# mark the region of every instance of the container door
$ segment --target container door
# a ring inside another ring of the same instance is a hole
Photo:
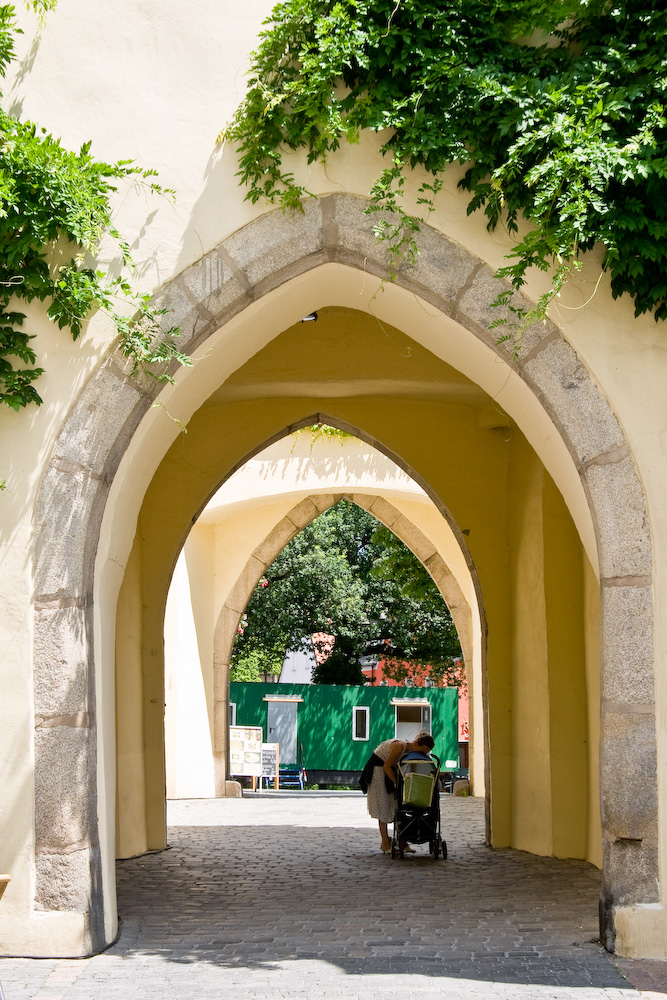
[[[279,743],[280,763],[287,765],[297,764],[297,702],[286,702],[271,701],[267,702],[268,710],[268,728],[267,743]]]

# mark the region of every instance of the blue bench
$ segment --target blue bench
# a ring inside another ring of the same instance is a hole
[[[281,765],[279,769],[279,788],[293,788],[304,789],[303,774],[302,770],[298,767],[294,766],[285,766]]]

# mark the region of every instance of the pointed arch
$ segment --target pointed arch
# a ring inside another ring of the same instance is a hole
[[[475,357],[499,362],[556,440],[584,496],[591,521],[602,592],[602,675],[601,808],[605,847],[603,909],[609,944],[613,941],[613,907],[658,901],[657,812],[657,773],[653,663],[652,544],[648,514],[640,479],[626,438],[602,391],[554,324],[529,329],[517,357],[495,343],[488,330],[498,286],[487,264],[436,231],[424,226],[417,266],[400,272],[396,288],[435,308],[449,335],[459,335],[475,346]],[[109,834],[100,831],[98,770],[100,665],[95,663],[96,636],[101,626],[96,619],[97,556],[102,522],[119,466],[132,447],[142,448],[137,431],[161,389],[150,380],[131,380],[127,361],[112,352],[89,380],[74,403],[56,441],[39,492],[34,524],[35,843],[36,903],[47,910],[81,915],[81,951],[96,951],[113,937],[112,903],[104,907],[104,893],[110,894]],[[333,266],[365,274],[384,275],[385,262],[360,198],[337,194],[306,202],[301,217],[271,212],[235,233],[168,284],[155,297],[155,306],[172,310],[169,320],[182,328],[181,346],[191,352],[234,324],[235,318],[319,268]],[[531,438],[531,415],[517,409],[516,420]],[[188,373],[182,379],[183,392],[197,392]],[[642,651],[639,662],[622,654],[629,647]],[[623,641],[619,643],[618,618],[624,621]],[[455,341],[449,343],[452,359],[458,357]],[[253,332],[243,349],[253,351]],[[638,805],[634,790],[643,789]],[[482,364],[476,380],[483,384]]]

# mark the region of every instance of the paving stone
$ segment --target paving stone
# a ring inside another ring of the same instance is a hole
[[[393,861],[379,851],[376,823],[366,815],[364,798],[358,793],[263,793],[238,799],[192,800],[169,803],[169,850],[117,863],[118,901],[122,924],[118,941],[105,953],[83,961],[0,959],[0,974],[8,1000],[151,1000],[180,995],[191,1000],[276,1000],[318,997],[324,1000],[388,1000],[400,996],[429,1000],[572,1000],[630,1000],[641,995],[627,981],[637,964],[624,961],[622,974],[596,943],[600,872],[583,862],[540,858],[512,850],[491,851],[483,844],[483,802],[474,799],[442,796],[442,824],[450,855],[447,861],[431,859],[424,844],[413,857]]]

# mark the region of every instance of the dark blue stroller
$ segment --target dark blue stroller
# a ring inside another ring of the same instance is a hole
[[[404,857],[403,843],[415,844],[428,843],[430,853],[434,859],[447,857],[447,843],[441,838],[439,788],[440,760],[436,755],[417,752],[409,752],[401,757],[397,763],[396,806],[391,853],[392,858]]]

